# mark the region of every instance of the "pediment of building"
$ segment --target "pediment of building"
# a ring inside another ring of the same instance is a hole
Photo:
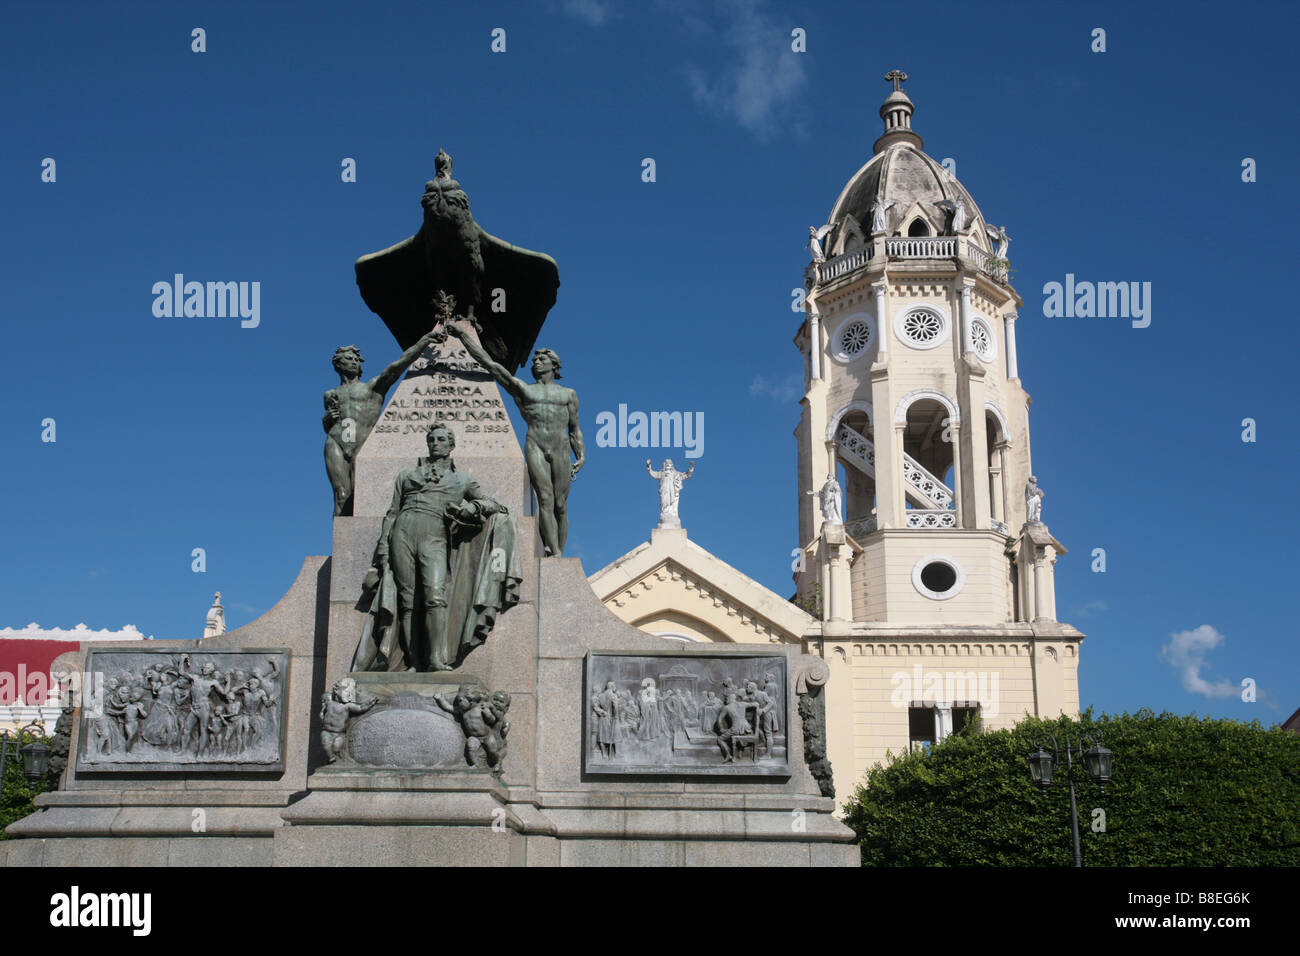
[[[818,623],[812,616],[681,535],[659,535],[588,578],[599,599],[614,613],[635,626],[657,633],[679,633],[686,640],[799,643],[807,630]]]

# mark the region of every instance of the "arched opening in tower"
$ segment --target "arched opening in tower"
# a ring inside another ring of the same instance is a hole
[[[994,413],[986,410],[985,416],[986,436],[986,446],[988,454],[987,470],[989,485],[990,515],[993,521],[1005,524],[1007,511],[1006,489],[1007,479],[1005,474],[1006,464],[1007,437],[1000,422]]]
[[[904,489],[907,507],[927,510],[950,509],[953,505],[952,501],[955,431],[951,427],[951,414],[944,404],[934,399],[922,398],[912,403],[907,410],[902,449],[913,465],[918,466],[929,474],[907,473],[905,461]],[[943,488],[933,488],[931,478],[942,482]]]
[[[907,235],[910,237],[927,237],[931,235],[931,231],[926,221],[918,217],[912,221],[908,228]]]
[[[858,463],[841,453],[837,460],[837,475],[844,492],[844,519],[850,534],[860,535],[872,529],[876,513],[876,482],[874,474],[870,474]],[[869,441],[875,441],[870,420],[865,411],[854,409],[844,415],[840,422],[841,427],[846,427]]]

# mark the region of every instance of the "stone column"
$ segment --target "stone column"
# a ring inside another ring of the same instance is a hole
[[[988,511],[989,517],[996,522],[1007,522],[1002,509],[1002,450],[1005,446],[1005,442],[999,442],[993,448],[993,462],[988,469]]]
[[[962,338],[962,355],[974,351],[971,332],[972,324],[972,316],[971,293],[975,283],[974,279],[963,278],[960,290],[960,303]]]
[[[892,422],[893,408],[888,366],[879,362],[870,370],[873,413],[873,440],[875,447],[875,475],[877,528],[897,528],[902,526],[901,507],[901,469],[899,453],[901,442],[895,436],[896,427]]]
[[[812,380],[821,380],[821,329],[820,314],[815,311],[814,307],[810,305],[809,310],[810,368],[810,376]]]
[[[1004,440],[999,442],[995,446],[998,456],[999,474],[999,483],[994,493],[999,502],[998,513],[998,518],[1009,526],[1010,522],[1009,518],[1007,490],[1008,451],[1010,446],[1008,441]]]
[[[798,442],[798,482],[794,490],[797,500],[796,511],[799,517],[799,547],[807,547],[819,533],[820,512],[816,497],[804,494],[809,490],[815,490],[821,486],[827,472],[824,466],[826,459],[821,450],[824,446],[828,415],[827,402],[828,379],[824,377],[810,381],[803,407],[803,413],[796,431]]]
[[[1021,599],[1023,614],[1021,620],[1031,622],[1036,619],[1036,608],[1035,599],[1036,581],[1034,559],[1034,545],[1026,539],[1022,539],[1017,565],[1018,569]]]
[[[875,294],[877,332],[878,336],[877,361],[885,360],[888,354],[888,345],[891,333],[889,319],[886,313],[887,306],[886,299],[887,284],[883,279],[872,283],[872,288]]]
[[[1044,548],[1035,548],[1033,569],[1035,602],[1033,621],[1051,621],[1050,603],[1051,581],[1051,566]]]
[[[935,741],[936,745],[943,742],[952,732],[952,702],[946,701],[937,701],[935,707]]]
[[[959,399],[965,404],[962,413],[967,425],[965,441],[962,447],[964,454],[963,485],[969,494],[964,527],[983,529],[990,527],[991,499],[987,475],[990,464],[990,452],[988,447],[985,404],[985,368],[976,355],[972,353],[961,362],[965,372],[960,377],[961,381]]]
[[[1011,312],[1006,315],[1004,320],[1007,358],[1007,373],[1008,379],[1019,379],[1018,370],[1015,333],[1016,312]]]
[[[953,457],[952,467],[954,484],[953,491],[956,527],[961,528],[965,527],[965,515],[969,512],[963,501],[963,492],[962,465],[964,457],[961,447],[961,424],[957,422],[949,422],[952,433]],[[899,436],[900,450],[902,446],[902,433],[900,429]]]
[[[1046,598],[1047,612],[1050,620],[1054,621],[1058,620],[1056,609],[1054,581],[1054,566],[1058,557],[1055,548],[1048,547],[1047,551],[1046,570]]]
[[[824,524],[822,530],[822,543],[824,576],[823,585],[823,620],[828,621],[848,622],[852,619],[851,584],[844,557],[847,541],[844,526],[840,524]]]

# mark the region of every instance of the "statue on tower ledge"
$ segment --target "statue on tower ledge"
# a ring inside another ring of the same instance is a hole
[[[828,474],[827,478],[820,491],[807,491],[806,494],[816,496],[820,504],[824,523],[831,525],[837,525],[842,524],[841,512],[842,508],[842,490],[835,476]]]
[[[1026,521],[1031,524],[1042,524],[1042,500],[1046,495],[1037,484],[1036,477],[1031,475],[1028,480],[1026,488]]]

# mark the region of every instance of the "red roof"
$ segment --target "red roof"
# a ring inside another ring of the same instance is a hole
[[[15,704],[19,696],[26,705],[44,706],[50,688],[49,675],[50,665],[59,655],[80,650],[82,645],[75,641],[24,639],[0,639],[0,707]]]

